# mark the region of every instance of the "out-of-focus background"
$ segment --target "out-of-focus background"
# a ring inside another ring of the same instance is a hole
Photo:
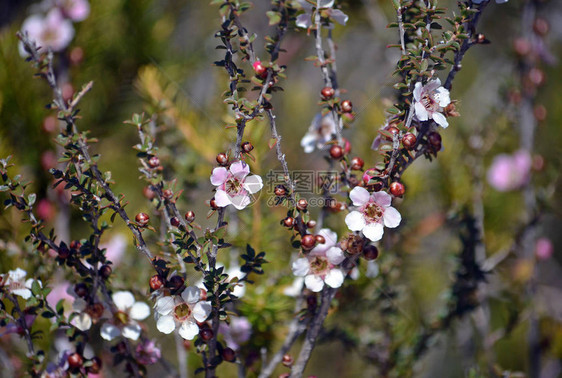
[[[539,86],[536,104],[542,105],[533,154],[532,178],[541,214],[535,231],[542,244],[534,258],[523,258],[516,252],[508,254],[527,219],[522,191],[495,187],[486,177],[497,154],[514,154],[519,148],[517,55],[513,48],[521,33],[523,2],[513,0],[506,4],[489,4],[478,28],[492,44],[475,46],[466,55],[451,92],[461,116],[450,120],[450,126],[441,132],[444,148],[433,163],[420,159],[405,173],[406,196],[395,204],[403,216],[402,226],[389,234],[377,266],[362,264],[360,277],[338,295],[339,310],[328,317],[327,332],[307,371],[320,377],[379,376],[381,353],[394,353],[400,344],[415,345],[416,338],[445,312],[462,245],[457,220],[464,209],[484,211],[486,257],[503,256],[477,294],[485,305],[439,332],[409,374],[422,377],[462,377],[495,364],[502,371],[529,372],[529,318],[538,319],[543,377],[554,377],[561,373],[562,343],[562,214],[560,170],[562,166],[562,73],[560,59],[562,48],[562,5],[556,0],[542,2],[537,13],[549,26],[544,41],[544,82]],[[177,178],[177,187],[185,190],[178,206],[183,210],[194,209],[203,228],[215,221],[205,219],[211,186],[208,179],[217,153],[231,147],[236,132],[223,126],[234,119],[221,97],[229,82],[223,69],[212,64],[222,58],[214,33],[221,26],[217,8],[199,0],[109,0],[93,2],[86,18],[72,23],[75,33],[70,43],[57,54],[57,70],[64,77],[66,96],[93,79],[93,90],[82,100],[80,127],[91,130],[91,136],[100,139],[92,149],[101,155],[100,166],[112,172],[116,192],[126,194],[129,212],[154,211],[145,196],[133,145],[139,141],[134,127],[122,123],[133,114],[161,109],[160,157],[168,179]],[[68,240],[84,237],[89,231],[76,210],[64,206],[64,194],[54,189],[47,169],[57,165],[57,149],[54,139],[58,125],[53,113],[44,107],[51,99],[49,90],[20,55],[16,33],[29,16],[46,12],[39,2],[1,0],[0,5],[0,156],[14,155],[13,162],[38,194],[37,213]],[[396,17],[390,1],[350,0],[337,2],[350,19],[345,27],[337,25],[333,32],[337,50],[338,83],[356,110],[356,120],[344,134],[352,143],[352,155],[362,156],[368,168],[381,159],[369,146],[384,122],[384,110],[394,99],[392,72],[400,51],[385,47],[398,41],[397,30],[385,27]],[[259,345],[278,346],[294,304],[282,291],[291,284],[290,262],[296,252],[289,244],[289,233],[278,224],[286,210],[267,205],[274,193],[265,186],[257,203],[235,216],[232,253],[226,252],[222,263],[233,265],[238,250],[248,244],[267,253],[266,276],[248,289],[237,311],[251,320],[254,337],[243,353],[259,355]],[[291,30],[284,41],[280,63],[287,65],[287,78],[281,84],[285,91],[274,94],[273,105],[290,170],[328,169],[322,152],[305,154],[299,143],[320,108],[318,92],[323,85],[320,70],[304,58],[314,54],[314,39],[303,30]],[[32,256],[23,240],[26,229],[15,212],[0,210],[0,273],[24,265],[32,275],[50,276],[55,269]],[[117,274],[113,285],[146,293],[150,267],[138,258],[124,224],[117,220],[104,242],[119,255],[116,271],[135,271],[135,276]],[[265,121],[250,123],[246,136],[255,146],[252,171],[265,177],[270,170],[281,169],[274,152],[266,146],[271,134]],[[253,9],[242,16],[245,26],[256,35],[257,54],[265,58],[263,37],[271,32],[266,15],[268,1],[254,1]],[[346,230],[343,213],[329,217],[328,225],[341,236]],[[174,347],[152,325],[152,335],[171,351]],[[12,338],[0,337],[0,349],[9,350]],[[389,279],[383,281],[367,268],[382,270]],[[55,273],[53,284],[67,280],[63,271]],[[455,11],[456,1],[440,1],[440,5]],[[392,309],[392,315],[385,316],[384,305]],[[249,73],[249,63],[238,62]],[[191,357],[190,364],[197,366],[197,357]],[[388,374],[401,375],[396,367]],[[226,368],[218,374],[230,375]]]

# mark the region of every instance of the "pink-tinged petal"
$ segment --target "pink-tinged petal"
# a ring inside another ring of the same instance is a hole
[[[309,262],[307,258],[300,258],[298,259],[292,263],[292,270],[294,275],[296,276],[300,276],[302,277],[307,275],[310,270],[310,266]]]
[[[374,200],[378,205],[383,207],[387,207],[391,205],[392,198],[388,193],[383,191],[378,191],[380,192],[375,192],[373,195]]]
[[[360,212],[356,211],[352,211],[346,216],[345,221],[346,224],[351,231],[360,231],[364,228],[366,224],[364,216]]]
[[[108,243],[101,245],[100,248],[105,248],[106,250],[105,254],[107,259],[113,262],[114,266],[119,264],[125,252],[126,252],[127,242],[128,239],[122,234],[117,234],[111,238]]]
[[[305,14],[298,15],[296,19],[296,26],[301,28],[305,28],[306,29],[312,26],[311,15],[312,14],[307,13],[303,13]]]
[[[343,283],[345,278],[343,272],[339,269],[331,269],[326,275],[324,279],[325,283],[329,286],[333,288],[339,288]]]
[[[90,4],[85,0],[61,0],[56,2],[58,6],[62,7],[64,14],[68,17],[74,22],[78,22],[82,21],[88,17],[90,10]]]
[[[326,256],[331,264],[336,265],[340,264],[345,258],[345,256],[341,248],[337,247],[330,247],[326,252]]]
[[[197,303],[200,299],[200,293],[201,293],[200,289],[194,286],[189,286],[183,291],[181,295],[185,302],[192,304]]]
[[[146,303],[142,302],[136,302],[131,308],[129,313],[132,319],[137,320],[143,320],[147,318],[150,314],[150,308]]]
[[[8,282],[16,282],[23,281],[25,278],[27,274],[28,273],[24,270],[20,268],[16,268],[15,270],[12,270],[8,272],[8,277],[10,281]]]
[[[232,197],[230,197],[230,200],[232,204],[237,210],[241,210],[248,206],[251,202],[249,195],[245,194],[247,195],[240,195]]]
[[[344,25],[346,24],[348,20],[348,16],[340,10],[336,9],[334,10],[332,10],[330,16],[334,21],[342,25]]]
[[[392,207],[389,207],[385,209],[383,217],[384,221],[384,225],[389,228],[393,228],[398,227],[401,221],[401,215],[396,209]]]
[[[313,5],[306,0],[297,0],[302,9],[304,9],[306,11],[312,10],[313,6]]]
[[[133,294],[127,291],[121,291],[114,293],[112,296],[113,301],[115,304],[118,310],[122,311],[126,311],[130,308],[132,307],[135,302],[135,300]]]
[[[128,324],[123,328],[122,332],[123,336],[129,339],[133,340],[137,340],[139,337],[141,333],[141,329],[140,325],[136,324]]]
[[[382,139],[381,135],[379,133],[374,139],[372,143],[371,148],[373,150],[377,150],[381,143]]]
[[[43,28],[44,21],[42,17],[37,15],[33,15],[27,18],[26,18],[21,27],[22,31],[27,32],[30,38],[37,41],[37,40],[41,33]]]
[[[210,302],[206,301],[201,301],[203,302],[199,302],[193,307],[192,312],[193,316],[196,320],[200,322],[204,322],[208,317],[212,311],[212,307]]]
[[[433,118],[435,122],[439,125],[444,128],[447,128],[449,124],[445,116],[442,114],[438,112],[434,112],[436,113],[433,113]]]
[[[322,228],[318,233],[318,235],[323,236],[325,240],[325,244],[317,244],[308,254],[314,256],[320,255],[324,255],[327,250],[332,247],[337,243],[337,234],[331,230],[327,228]]]
[[[362,231],[365,236],[366,237],[372,241],[377,241],[381,240],[384,232],[384,228],[382,224],[378,223],[371,223],[362,229]]]
[[[72,325],[78,329],[82,331],[86,331],[90,329],[92,324],[92,322],[91,318],[88,314],[84,313],[79,313],[81,314],[77,314],[77,316],[73,317],[70,323]]]
[[[32,291],[26,288],[21,288],[19,289],[15,289],[11,290],[11,293],[15,295],[21,296],[22,298],[27,300],[28,299],[32,296]]]
[[[350,198],[355,206],[362,206],[369,202],[370,197],[370,193],[364,188],[357,186],[349,193]]]
[[[175,330],[176,326],[173,316],[166,315],[168,316],[161,316],[158,320],[156,325],[158,330],[163,333],[165,334],[169,334],[173,332]]]
[[[319,3],[320,8],[329,8],[333,7],[335,0],[320,0],[320,5]],[[317,1],[315,1],[313,2],[317,3]]]
[[[439,78],[435,78],[437,79],[430,80],[426,85],[424,89],[426,92],[427,93],[431,93],[435,91],[441,86],[441,82]]]
[[[232,163],[230,167],[230,172],[233,176],[242,181],[250,172],[250,170],[249,165],[242,161],[239,161]]]
[[[422,92],[422,83],[420,82],[416,82],[415,87],[413,93],[414,99],[416,102],[420,101]]]
[[[226,168],[224,167],[217,167],[213,169],[212,174],[210,179],[211,183],[215,186],[219,186],[223,184],[228,178],[229,174]]]
[[[156,303],[155,308],[158,314],[163,315],[165,316],[171,314],[175,306],[174,300],[172,296],[165,296],[167,297],[162,297],[158,299]]]
[[[323,289],[324,285],[324,281],[319,277],[315,275],[307,275],[305,278],[305,286],[310,290],[314,292],[319,292]]]
[[[231,204],[232,204],[231,198],[225,191],[221,190],[217,190],[214,197],[215,198],[215,202],[218,207],[225,207]]]
[[[181,337],[187,340],[191,340],[197,336],[199,332],[199,328],[196,323],[189,321],[187,321],[182,323],[179,329],[179,333]]]
[[[117,337],[121,336],[121,331],[117,327],[110,323],[107,322],[102,325],[100,330],[100,334],[102,338],[108,341],[110,341]]]
[[[422,102],[415,102],[415,114],[418,120],[421,121],[426,121],[429,119],[429,115],[426,109],[421,103]]]
[[[244,181],[243,186],[248,192],[252,194],[256,193],[262,189],[263,187],[263,183],[262,178],[258,175],[252,175],[247,177]]]

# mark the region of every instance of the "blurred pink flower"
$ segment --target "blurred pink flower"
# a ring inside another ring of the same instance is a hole
[[[86,0],[56,0],[55,5],[60,9],[64,16],[70,19],[75,22],[82,21],[87,18],[90,12],[90,3]]]
[[[100,246],[101,249],[106,249],[105,254],[107,259],[114,263],[112,265],[116,266],[120,263],[124,254],[126,250],[127,245],[127,241],[126,237],[122,234],[117,234],[111,238],[108,242]]]
[[[488,181],[492,187],[499,191],[508,191],[520,188],[528,181],[530,171],[532,164],[532,160],[530,155],[525,151],[521,150],[516,152],[512,155],[504,154],[497,155],[494,159],[488,171],[487,176]]]
[[[153,341],[148,339],[138,344],[136,348],[136,354],[138,362],[144,365],[150,365],[156,363],[161,357],[161,352],[160,350]]]
[[[74,298],[68,292],[70,285],[67,281],[63,281],[52,286],[52,290],[47,296],[47,302],[51,307],[55,308],[57,303],[62,299],[66,300],[70,303],[74,302]]]
[[[552,242],[547,238],[544,237],[542,238],[537,239],[535,247],[535,254],[537,259],[540,260],[548,260],[553,255],[554,249]]]
[[[316,149],[321,150],[326,147],[326,143],[332,140],[332,136],[336,133],[336,124],[331,112],[323,116],[319,112],[314,118],[307,132],[301,141],[301,145],[303,148],[305,153],[311,153]]]
[[[30,39],[34,40],[38,46],[43,48],[43,53],[48,47],[54,51],[60,51],[67,47],[74,36],[74,29],[71,22],[63,17],[62,13],[57,8],[53,8],[45,17],[38,15],[33,15],[27,18],[24,22],[21,29],[28,34]]]
[[[224,340],[228,347],[234,350],[238,350],[242,344],[249,340],[252,331],[251,324],[246,317],[230,317],[230,324],[228,324],[221,322],[219,326],[219,333],[223,334]]]

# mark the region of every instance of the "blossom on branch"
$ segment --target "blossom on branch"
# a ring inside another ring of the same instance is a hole
[[[346,224],[351,231],[361,231],[366,237],[372,241],[378,241],[382,238],[384,231],[383,225],[389,228],[395,228],[401,223],[401,215],[396,209],[391,206],[392,197],[384,191],[375,192],[371,194],[365,189],[361,187],[355,187],[350,193],[350,198],[354,204],[358,209],[350,212],[345,219]]]
[[[60,9],[64,16],[75,22],[82,21],[87,18],[90,12],[90,3],[86,0],[55,0],[55,5]]]
[[[216,204],[220,207],[225,207],[231,204],[238,210],[243,209],[251,203],[251,195],[256,193],[262,189],[263,185],[262,178],[258,175],[249,175],[250,171],[248,164],[242,161],[236,161],[230,165],[229,169],[222,167],[214,168],[210,179],[212,184],[217,187],[215,197]]]
[[[448,122],[443,113],[445,107],[451,103],[449,92],[446,88],[442,87],[440,79],[436,77],[436,79],[431,80],[423,87],[421,82],[417,81],[413,92],[415,112],[416,118],[420,121],[427,121],[428,119],[432,119],[439,125],[444,128],[448,127]]]
[[[306,287],[314,292],[318,292],[322,290],[325,284],[333,288],[337,288],[341,286],[344,280],[345,275],[340,268],[335,268],[346,258],[342,249],[336,246],[337,240],[337,234],[329,229],[325,228],[319,231],[318,235],[324,236],[325,244],[319,244],[310,251],[305,257],[297,259],[292,265],[292,269],[295,276],[304,277],[304,282]]]
[[[74,29],[72,23],[63,17],[62,13],[57,8],[53,8],[45,17],[38,15],[32,15],[25,20],[21,28],[23,32],[27,32],[30,39],[35,41],[38,47],[42,48],[41,52],[45,52],[49,48],[56,52],[62,50],[68,46],[74,36]]]
[[[169,334],[179,327],[179,333],[184,339],[191,340],[199,333],[199,328],[196,322],[204,322],[211,312],[212,307],[209,301],[200,301],[200,289],[194,286],[190,286],[185,289],[181,295],[176,295],[161,297],[157,300],[155,307],[157,319],[157,329],[164,334]]]
[[[504,154],[497,155],[494,159],[488,171],[487,176],[488,181],[493,188],[502,192],[518,189],[527,183],[529,179],[532,162],[531,156],[525,151],[521,150],[516,152],[512,155]]]
[[[143,320],[150,315],[150,308],[146,303],[140,302],[136,302],[133,294],[127,291],[120,291],[113,294],[112,298],[117,310],[112,319],[101,326],[101,336],[106,340],[111,340],[121,335],[132,340],[137,340],[141,332],[141,327],[136,320]]]
[[[304,153],[311,153],[316,149],[321,150],[325,147],[327,142],[331,141],[333,136],[336,132],[336,124],[331,113],[322,116],[322,114],[318,113],[313,120],[307,132],[301,141],[301,145],[304,149]]]
[[[32,295],[31,289],[34,279],[30,278],[26,280],[25,279],[27,272],[20,268],[16,268],[15,270],[11,270],[6,274],[3,275],[0,281],[0,285],[7,287],[8,291],[12,294],[20,296],[24,299],[29,299]],[[41,287],[41,281],[37,280],[37,281]]]

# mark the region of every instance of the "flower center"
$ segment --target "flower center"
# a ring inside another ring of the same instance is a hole
[[[426,93],[422,96],[420,101],[424,107],[428,110],[435,110],[436,108],[437,103],[433,97]]]
[[[314,256],[312,260],[310,262],[310,269],[315,275],[322,274],[329,268],[329,263],[326,257],[320,256]]]
[[[187,304],[186,303],[182,303],[177,305],[174,309],[174,315],[177,320],[181,322],[182,322],[188,318],[191,314],[191,310]]]
[[[373,202],[369,202],[365,207],[363,211],[364,214],[368,221],[375,222],[379,221],[382,217],[384,213],[383,209],[377,204]]]
[[[123,325],[125,325],[129,323],[129,316],[126,312],[120,311],[118,311],[115,315],[114,317],[117,322]]]
[[[230,194],[238,194],[243,188],[242,184],[239,180],[235,178],[230,178],[225,184],[225,191]]]

